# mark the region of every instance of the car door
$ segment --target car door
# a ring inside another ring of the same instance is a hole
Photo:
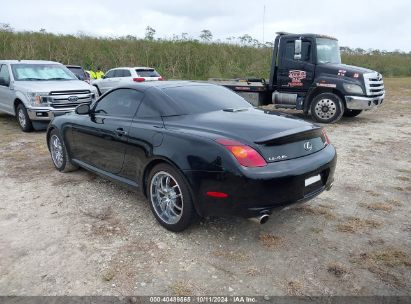
[[[123,177],[133,180],[138,184],[140,184],[142,180],[144,171],[153,154],[153,150],[162,144],[164,133],[164,123],[161,114],[161,106],[162,96],[158,96],[155,91],[146,90],[145,95],[131,125],[129,133],[129,140],[130,144],[127,146],[124,164],[122,174]]]
[[[111,174],[118,174],[122,169],[126,147],[128,143],[129,135],[129,130],[134,116],[141,102],[143,93],[133,89],[116,89],[100,99],[94,106],[90,115],[83,115],[75,125],[72,125],[72,133],[73,143],[69,145],[72,152],[72,158],[80,161],[98,170],[102,170]]]
[[[114,80],[115,82],[114,75],[116,70],[109,70],[106,74],[103,79],[99,80],[99,84],[98,85],[101,93],[104,93],[114,87],[113,84]]]
[[[1,64],[0,67],[0,108],[1,112],[14,113],[13,105],[14,101],[14,92],[10,87],[11,80],[10,75],[9,67],[5,64]]]
[[[293,91],[291,92],[307,91],[313,83],[315,68],[313,52],[313,43],[312,39],[308,39],[302,38],[301,58],[297,59],[294,57],[295,43],[296,38],[286,38],[281,40],[282,47],[280,51],[280,62],[277,77],[277,83],[280,91]]]

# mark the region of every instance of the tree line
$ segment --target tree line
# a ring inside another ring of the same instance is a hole
[[[147,26],[144,39],[129,35],[122,37],[95,37],[80,33],[73,35],[63,35],[48,33],[44,28],[38,32],[16,31],[6,24],[1,24],[0,29],[0,59],[37,59],[57,61],[66,64],[74,64],[81,65],[88,69],[94,69],[98,66],[106,70],[110,68],[121,66],[148,66],[155,67],[165,78],[172,79],[242,78],[251,77],[268,78],[270,69],[273,43],[269,42],[263,43],[247,34],[237,37],[229,37],[223,41],[213,38],[211,31],[205,29],[199,33],[198,39],[191,37],[185,32],[168,39],[155,38],[156,31],[153,27]],[[385,76],[411,76],[411,54],[399,51],[390,52],[377,50],[352,49],[348,47],[341,47],[342,59],[344,63],[370,68],[379,71]]]

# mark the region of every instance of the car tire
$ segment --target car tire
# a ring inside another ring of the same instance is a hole
[[[357,116],[363,112],[363,110],[354,110],[346,109],[343,115],[345,117],[355,117]]]
[[[74,171],[80,167],[73,165],[68,155],[66,147],[62,138],[57,130],[53,129],[49,136],[49,140],[48,145],[53,164],[57,170],[64,173]]]
[[[23,132],[29,132],[33,131],[33,126],[28,114],[26,107],[23,105],[25,104],[19,103],[16,109],[16,115],[18,123]]]
[[[323,93],[316,96],[313,100],[311,104],[310,111],[311,109],[311,115],[315,121],[322,123],[332,123],[336,122],[340,120],[344,113],[344,105],[341,99],[338,95],[331,93]]]
[[[155,217],[160,224],[167,229],[174,232],[179,232],[187,228],[197,217],[189,187],[183,175],[176,168],[164,163],[155,166],[151,171],[147,180],[147,195],[150,205],[150,207]]]

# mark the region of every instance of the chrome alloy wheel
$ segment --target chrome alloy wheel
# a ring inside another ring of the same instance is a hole
[[[322,99],[318,101],[318,102],[315,106],[315,112],[317,116],[323,119],[329,119],[333,117],[336,113],[337,111],[337,107],[334,101],[330,99]]]
[[[183,212],[183,197],[181,189],[179,185],[175,179],[168,173],[164,171],[158,171],[153,177],[150,184],[151,202],[157,215],[161,218],[161,220],[167,224],[174,224],[178,222],[182,216]]]
[[[61,142],[58,136],[53,134],[50,140],[50,149],[52,158],[54,163],[56,167],[61,168],[63,164],[64,158],[63,151],[63,147]]]
[[[23,110],[23,109],[20,108],[18,112],[18,119],[20,124],[22,128],[25,128],[27,123],[25,114]]]

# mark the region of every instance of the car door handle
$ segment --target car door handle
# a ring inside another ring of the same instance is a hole
[[[126,131],[122,128],[117,128],[119,129],[115,129],[117,130],[115,131],[118,136],[120,136],[127,135],[127,131]]]

